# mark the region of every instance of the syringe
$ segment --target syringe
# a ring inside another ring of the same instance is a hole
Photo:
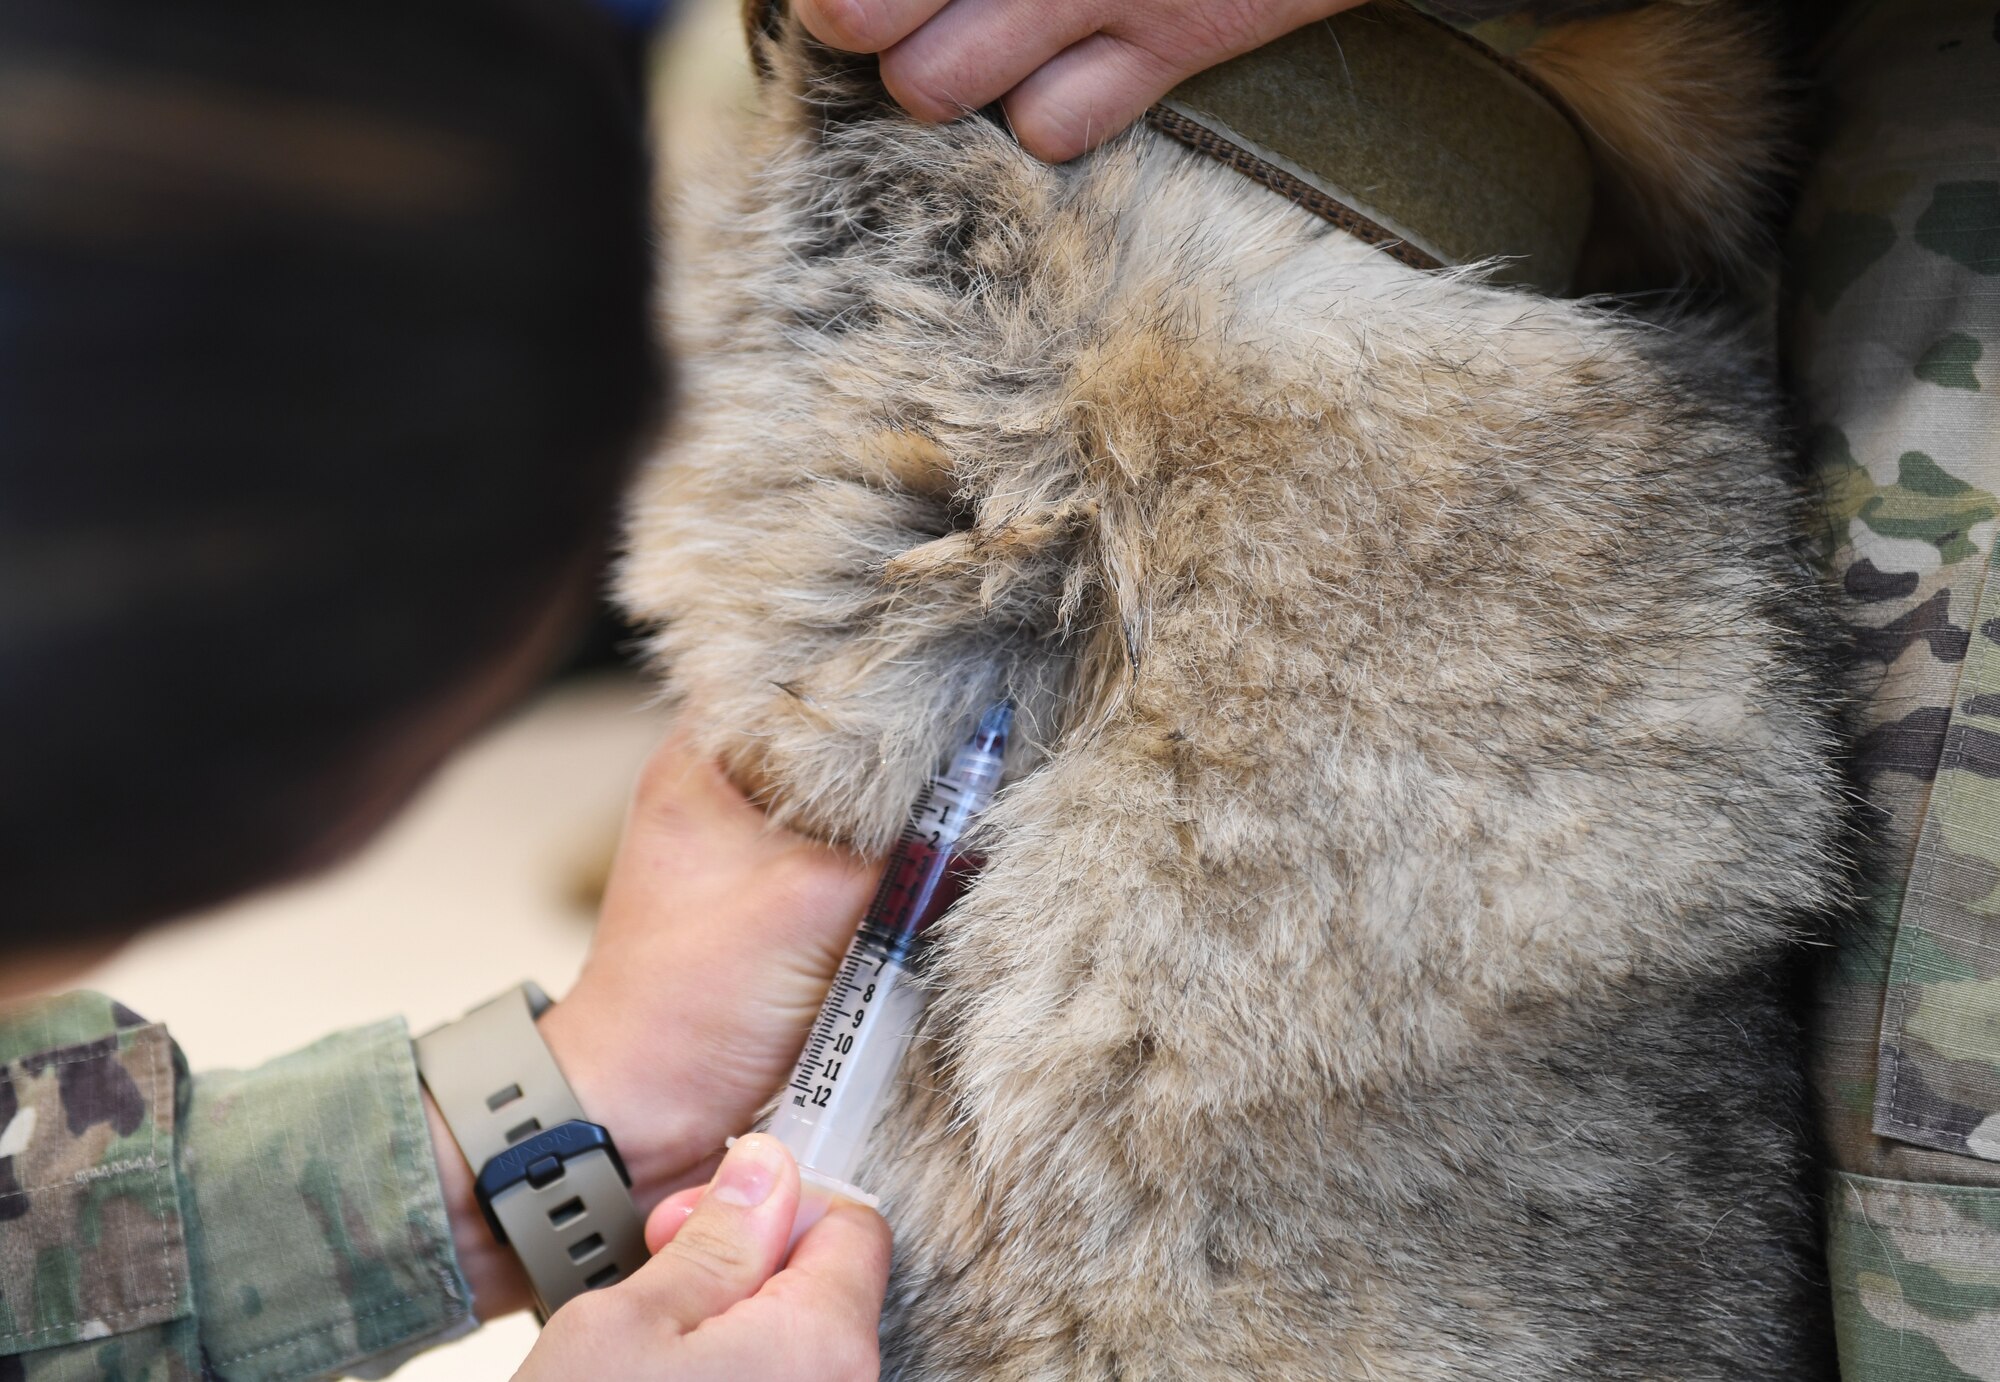
[[[958,852],[962,839],[998,789],[1012,706],[1002,702],[987,710],[973,735],[923,788],[891,853],[882,882],[839,969],[768,1128],[794,1154],[804,1181],[872,1205],[875,1198],[851,1183],[861,1153],[924,1010],[924,994],[909,980],[908,965],[923,933],[965,890],[978,864]]]

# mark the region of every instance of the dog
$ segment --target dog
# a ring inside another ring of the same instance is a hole
[[[755,12],[762,106],[677,223],[670,296],[682,376],[678,424],[634,491],[618,593],[643,623],[677,721],[783,824],[871,851],[887,847],[925,775],[991,701],[1017,707],[1007,783],[979,833],[984,873],[936,929],[923,963],[932,1001],[870,1162],[898,1247],[882,1342],[885,1375],[934,1382],[1046,1379],[1809,1379],[1827,1371],[1793,965],[1846,896],[1840,628],[1801,544],[1807,521],[1755,333],[1716,317],[1576,292],[1609,282],[1743,280],[1783,141],[1779,76],[1751,17],[1712,0],[1669,0],[1552,29],[1493,63],[1573,129],[1594,186],[1573,258],[1514,277],[1505,256],[1410,259],[1415,235],[1268,147],[1184,101],[1071,165],[1040,165],[991,117],[925,126],[890,104],[869,61],[820,48],[780,9]],[[1461,39],[1385,2],[1326,29],[1344,59],[1383,24],[1462,63]]]

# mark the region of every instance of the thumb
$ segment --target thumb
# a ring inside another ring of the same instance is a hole
[[[741,1137],[725,1157],[703,1197],[667,1245],[630,1279],[634,1286],[646,1291],[652,1306],[682,1334],[754,1294],[782,1263],[799,1200],[800,1184],[795,1162],[783,1144],[765,1133]]]
[[[644,1226],[644,1239],[649,1254],[657,1254],[674,1238],[707,1192],[707,1185],[686,1188],[670,1195],[650,1212]]]

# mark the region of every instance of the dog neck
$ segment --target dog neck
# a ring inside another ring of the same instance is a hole
[[[1584,138],[1557,101],[1520,68],[1442,23],[1392,3],[1345,11],[1187,80],[1147,113],[1147,122],[1160,132],[1223,163],[1413,267],[1428,269],[1490,260],[1492,280],[1557,295],[1567,292],[1592,211],[1592,173]]]

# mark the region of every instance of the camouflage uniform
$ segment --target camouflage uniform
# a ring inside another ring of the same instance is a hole
[[[410,1353],[471,1329],[470,1293],[457,1267],[406,1029],[397,1021],[345,1032],[247,1073],[221,1072],[192,1079],[165,1030],[100,997],[75,993],[0,1014],[0,1382],[175,1381],[200,1378],[293,1379],[392,1367]]]
[[[1812,461],[1824,486],[1829,554],[1848,594],[1869,679],[1857,768],[1867,792],[1876,885],[1852,933],[1844,937],[1822,995],[1817,1076],[1833,1163],[1829,1245],[1844,1378],[2000,1379],[2000,580],[1988,577],[2000,555],[2000,367],[2000,16],[1991,0],[1910,0],[1862,6],[1825,44],[1817,74],[1826,97],[1826,124],[1797,221],[1788,344]]]
[[[1837,953],[1823,992],[1818,1079],[1835,1166],[1829,1195],[1831,1267],[1845,1382],[2000,1380],[2000,579],[1988,580],[2000,546],[2000,15],[1993,0],[1879,0],[1860,7],[1824,48],[1819,73],[1830,107],[1797,224],[1795,298],[1786,315],[1793,374],[1826,502],[1828,555],[1862,623],[1860,650],[1874,674],[1858,768],[1871,803],[1880,885]],[[405,1031],[395,1022],[342,1034],[252,1072],[189,1077],[164,1031],[101,999],[77,994],[0,1016],[0,1379],[299,1378],[386,1367],[472,1327],[469,1293],[456,1265]],[[1432,0],[1420,6],[1509,52],[1544,24],[1626,6],[1635,0]]]

